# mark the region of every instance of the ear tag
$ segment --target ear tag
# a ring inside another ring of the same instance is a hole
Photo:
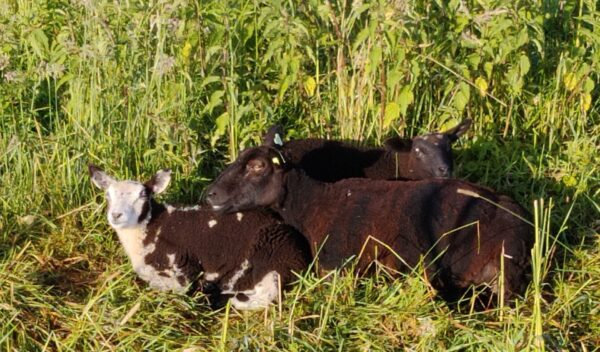
[[[280,133],[276,133],[273,140],[274,144],[278,146],[283,146],[283,142],[280,135],[278,134]]]
[[[281,164],[279,158],[275,157],[273,157],[272,160],[273,164],[279,165]]]

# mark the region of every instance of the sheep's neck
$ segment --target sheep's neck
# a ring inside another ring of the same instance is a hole
[[[148,242],[148,227],[153,221],[153,219],[157,219],[160,214],[165,211],[165,207],[151,200],[150,204],[150,208],[145,218],[142,219],[136,226],[125,228],[115,229],[119,239],[136,272],[145,265],[145,256],[154,249]]]
[[[304,232],[304,223],[311,215],[315,208],[312,200],[321,198],[329,187],[328,183],[317,181],[311,178],[299,169],[291,169],[285,176],[285,182],[286,193],[280,207],[275,209],[281,215],[285,222],[295,227],[310,237],[310,234]],[[312,238],[308,238],[312,242],[320,242],[320,239]]]

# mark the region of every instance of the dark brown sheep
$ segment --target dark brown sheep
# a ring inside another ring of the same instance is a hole
[[[210,289],[213,303],[220,304],[227,297],[232,297],[232,305],[239,309],[255,309],[264,307],[279,297],[280,285],[288,285],[294,278],[292,271],[300,272],[306,269],[311,260],[309,245],[305,239],[291,227],[281,223],[272,216],[259,211],[240,212],[233,214],[217,215],[205,206],[175,207],[154,201],[152,195],[164,191],[170,180],[170,170],[159,171],[152,179],[144,184],[134,181],[117,181],[91,164],[89,170],[93,183],[105,191],[108,203],[107,215],[109,223],[115,230],[138,276],[155,289],[184,292],[191,288]]]
[[[388,181],[357,179],[348,179],[333,183],[323,183],[312,179],[300,169],[282,161],[279,151],[268,145],[245,150],[215,181],[207,190],[207,200],[216,211],[224,212],[261,207],[270,207],[279,213],[285,222],[295,227],[308,238],[314,254],[319,247],[318,264],[322,269],[328,270],[340,267],[348,258],[361,254],[356,269],[364,272],[375,259],[392,270],[406,271],[424,261],[429,279],[445,298],[453,301],[472,285],[488,284],[497,293],[501,262],[504,262],[504,291],[506,299],[521,293],[526,289],[530,258],[530,250],[533,244],[533,228],[524,220],[528,215],[515,201],[485,188],[463,181],[452,179],[431,179],[416,181]]]
[[[325,182],[333,182],[348,178],[364,178],[389,180],[394,179],[421,179],[433,177],[439,177],[446,178],[452,175],[453,167],[452,144],[470,128],[471,119],[465,119],[455,127],[444,132],[427,134],[415,137],[411,139],[391,138],[385,141],[385,148],[367,148],[340,141],[321,139],[309,139],[291,140],[282,144],[281,151],[285,159],[301,168],[311,177],[317,180]],[[274,126],[262,137],[266,143],[280,142],[282,136],[281,127]]]

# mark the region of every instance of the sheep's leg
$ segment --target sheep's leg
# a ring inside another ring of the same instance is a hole
[[[231,300],[232,307],[242,310],[255,310],[268,307],[267,306],[272,302],[278,299],[280,291],[279,285],[280,275],[275,271],[271,271],[264,276],[252,289],[243,291],[238,291]]]

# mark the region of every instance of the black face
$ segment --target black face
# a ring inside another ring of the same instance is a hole
[[[208,188],[206,199],[216,212],[231,212],[255,208],[276,206],[283,193],[283,161],[278,151],[270,147],[262,146],[248,149],[241,153],[237,160],[224,170]]]
[[[411,167],[415,173],[423,177],[439,177],[446,178],[451,176],[453,169],[453,158],[451,145],[452,141],[447,135],[439,133],[434,133],[417,137],[413,139],[411,153]]]

